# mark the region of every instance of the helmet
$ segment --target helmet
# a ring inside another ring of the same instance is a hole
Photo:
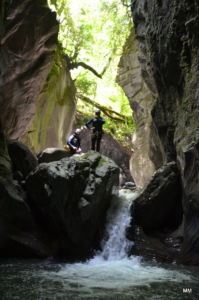
[[[81,129],[76,129],[75,132],[76,134],[80,134],[81,133]]]
[[[100,109],[97,109],[95,112],[95,114],[100,114],[101,113]]]

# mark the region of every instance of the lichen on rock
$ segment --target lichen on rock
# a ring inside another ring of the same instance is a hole
[[[76,109],[76,99],[75,97],[76,89],[71,77],[70,73],[62,56],[62,53],[57,45],[54,56],[52,69],[49,73],[44,87],[40,95],[37,105],[34,117],[23,139],[26,144],[36,152],[49,147],[57,147],[62,148],[66,142],[72,130]]]

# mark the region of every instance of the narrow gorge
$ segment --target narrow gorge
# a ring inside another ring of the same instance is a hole
[[[195,0],[149,0],[99,1],[95,4],[58,0],[4,0],[0,5],[0,194],[0,279],[6,277],[9,282],[0,284],[0,291],[4,300],[14,299],[14,293],[10,288],[12,280],[17,299],[88,299],[126,300],[141,299],[186,299],[185,288],[197,299],[199,295],[198,285],[199,245],[199,131],[198,113],[199,105],[199,3]],[[91,135],[85,125],[99,107],[105,119],[104,132],[99,153],[90,149]],[[81,154],[72,154],[63,147],[76,128],[81,128]],[[29,288],[29,298],[23,280],[26,275]],[[89,9],[93,12],[92,20],[88,13]],[[88,57],[92,52],[93,60],[89,61]],[[19,279],[21,289],[16,285]]]

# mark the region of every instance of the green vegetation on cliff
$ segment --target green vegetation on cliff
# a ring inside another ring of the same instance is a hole
[[[75,94],[76,91],[69,73],[65,66],[65,62],[62,56],[59,45],[58,46],[55,51],[54,59],[54,63],[50,73],[48,75],[46,83],[38,102],[37,107],[34,118],[30,127],[28,131],[28,140],[24,140],[35,152],[41,149],[45,149],[47,145],[48,147],[57,146],[62,148],[64,144],[65,144],[69,134],[72,130],[73,121],[74,121],[76,103]]]
[[[92,101],[126,116],[125,121],[119,121],[114,118],[114,114],[111,118],[105,115],[107,121],[106,126],[106,130],[120,140],[125,142],[122,132],[128,133],[129,137],[135,127],[132,118],[132,112],[127,99],[122,89],[116,84],[115,80],[117,73],[117,67],[122,51],[123,46],[129,34],[132,23],[130,13],[130,1],[126,0],[108,0],[110,1],[98,0],[94,2],[90,0],[73,1],[71,0],[49,0],[49,6],[56,11],[60,22],[59,42],[62,48],[60,51],[65,59],[66,64],[72,75],[78,94],[87,97]],[[82,98],[78,100],[77,109],[90,114],[96,108],[94,104],[86,102]],[[58,67],[54,65],[54,70]]]

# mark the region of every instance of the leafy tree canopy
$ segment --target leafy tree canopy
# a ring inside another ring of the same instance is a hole
[[[63,0],[49,0],[49,4],[53,9],[57,11],[60,23],[59,41],[62,46],[62,51],[67,62],[79,94],[89,98],[94,101],[119,113],[131,117],[132,113],[127,99],[124,94],[123,90],[116,84],[115,80],[117,73],[117,66],[122,53],[122,49],[128,35],[132,26],[130,11],[130,0]],[[82,98],[78,103],[80,109],[83,107]],[[82,65],[87,66],[92,69],[83,68]],[[92,104],[86,103],[87,107]]]

